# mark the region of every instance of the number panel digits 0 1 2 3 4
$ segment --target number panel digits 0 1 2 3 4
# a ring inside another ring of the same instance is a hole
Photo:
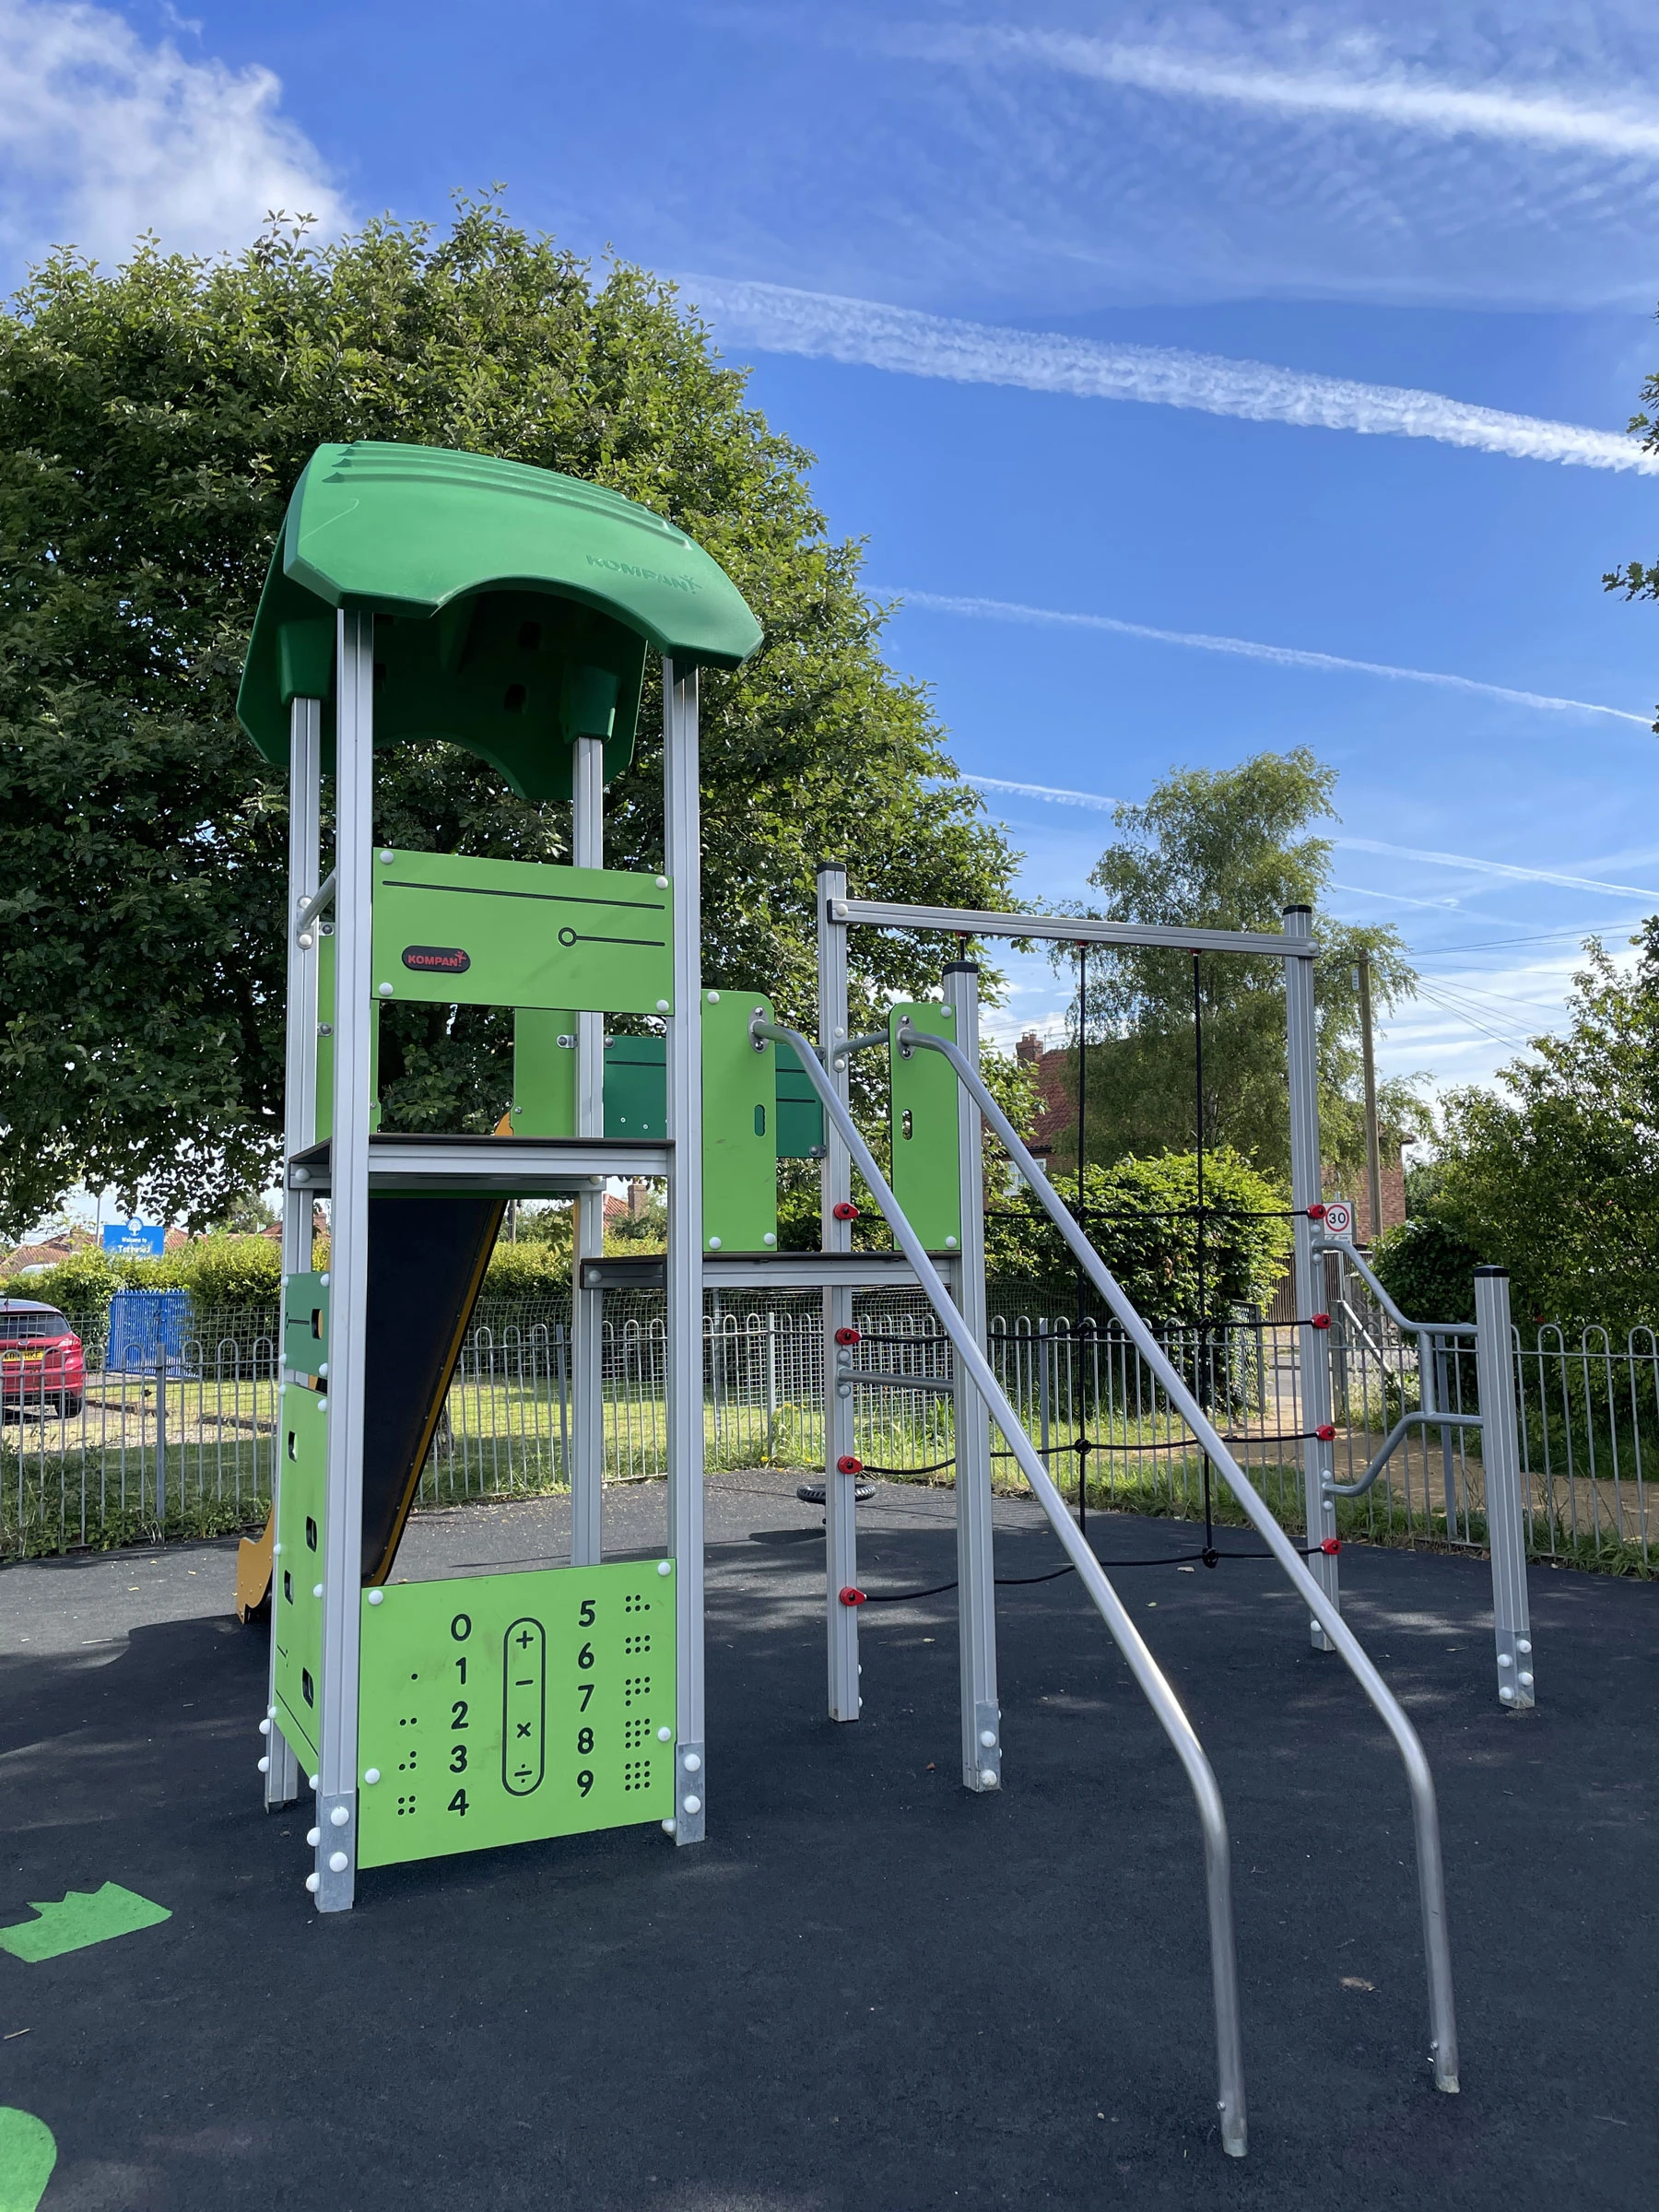
[[[648,1560],[390,1586],[363,1596],[359,1746],[359,1863],[363,1868],[663,1818],[674,1813],[675,1579],[665,1562]]]

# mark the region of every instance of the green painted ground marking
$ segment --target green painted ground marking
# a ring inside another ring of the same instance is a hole
[[[26,1962],[41,1962],[170,1919],[171,1912],[114,1883],[107,1882],[95,1892],[69,1892],[58,1902],[30,1902],[38,1919],[0,1929],[0,1947]]]
[[[57,2148],[52,2130],[38,2117],[16,2108],[0,2106],[0,2212],[36,2212],[56,2163]]]

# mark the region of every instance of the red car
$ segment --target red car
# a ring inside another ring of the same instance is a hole
[[[39,1301],[0,1299],[0,1409],[44,1406],[50,1400],[60,1417],[76,1416],[82,1409],[85,1378],[83,1346],[62,1312]]]

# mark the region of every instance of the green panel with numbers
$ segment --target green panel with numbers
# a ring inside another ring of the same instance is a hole
[[[564,1138],[576,1135],[576,1016],[570,1010],[518,1006],[513,1014],[513,1066],[511,1122],[513,1135]]]
[[[373,872],[373,946],[371,988],[376,998],[426,1003],[563,1008],[655,1015],[671,1010],[673,896],[665,879],[652,875],[377,849]]]
[[[359,1733],[359,1865],[368,1867],[669,1818],[674,1807],[675,1583],[671,1562],[648,1560],[388,1586],[363,1595]]]
[[[914,1049],[907,1060],[897,1043],[899,1028],[907,1017],[916,1030],[955,1040],[954,1008],[939,1003],[896,1005],[889,1011],[889,1043],[891,1135],[891,1186],[901,1209],[929,1251],[959,1250],[960,1234],[959,1147],[959,1087],[956,1072],[940,1053]]]
[[[702,1016],[702,1145],[704,1249],[743,1253],[775,1248],[777,1218],[776,1072],[774,1048],[766,1042],[758,1051],[749,1035],[749,1020],[757,1012],[769,1022],[773,1018],[771,1002],[757,993],[730,989],[704,991]]]
[[[314,1770],[318,1758],[323,1603],[315,1592],[324,1580],[326,1471],[326,1397],[300,1384],[287,1383],[279,1393],[277,1430],[278,1499],[272,1585],[272,1632],[275,1648],[275,1685],[278,1724],[288,1743]]]

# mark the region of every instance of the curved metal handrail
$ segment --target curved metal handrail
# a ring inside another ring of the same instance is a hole
[[[897,1034],[900,1049],[933,1049],[943,1053],[1083,1267],[1230,1488],[1237,1500],[1355,1677],[1393,1736],[1405,1766],[1413,1806],[1436,2085],[1450,2093],[1458,2088],[1456,2037],[1440,1828],[1433,1780],[1420,1740],[1402,1707],[1250,1481],[1147,1326],[1085,1237],[961,1049],[947,1039],[925,1035],[904,1023]]]

